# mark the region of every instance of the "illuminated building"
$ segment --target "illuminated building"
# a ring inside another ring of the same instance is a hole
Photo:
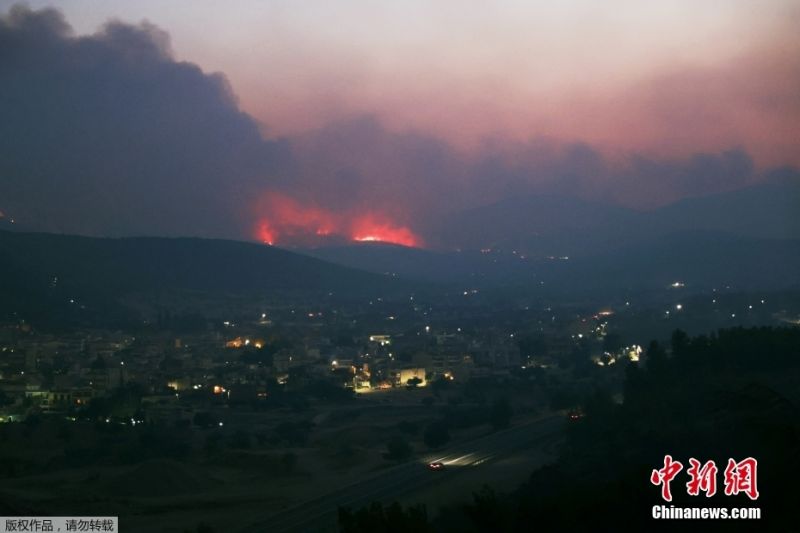
[[[421,380],[417,386],[422,387],[426,386],[427,383],[426,378],[426,368],[406,368],[399,371],[397,375],[397,385],[401,386],[405,386],[409,380],[417,379]]]

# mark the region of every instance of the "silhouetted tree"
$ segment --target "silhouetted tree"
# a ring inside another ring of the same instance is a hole
[[[645,354],[646,367],[649,372],[655,375],[663,375],[667,366],[667,356],[665,351],[656,340],[651,341]]]
[[[473,494],[473,502],[464,507],[464,511],[478,531],[509,531],[514,519],[513,509],[511,501],[502,499],[487,485],[483,485],[479,491]]]
[[[683,331],[677,328],[672,334],[671,339],[671,345],[673,356],[681,357],[687,354],[687,350],[689,346],[689,338],[687,334]]]
[[[407,388],[412,389],[417,387],[422,383],[422,379],[418,377],[414,377],[407,380]]]
[[[340,533],[396,533],[410,531],[417,533],[425,533],[431,531],[425,505],[410,506],[404,510],[396,501],[385,508],[380,502],[373,503],[354,512],[347,508],[339,508],[338,515],[339,529]]]

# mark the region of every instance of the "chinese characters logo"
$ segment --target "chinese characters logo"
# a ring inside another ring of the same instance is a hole
[[[736,495],[742,493],[746,495],[752,500],[758,499],[759,495],[757,484],[757,460],[751,457],[738,462],[733,459],[729,458],[723,474],[724,492],[726,496]],[[713,460],[709,460],[703,463],[694,458],[689,458],[689,467],[686,471],[690,479],[686,484],[687,493],[692,496],[698,496],[702,491],[708,498],[717,493],[717,478],[718,468]],[[673,459],[671,455],[665,455],[662,469],[653,469],[649,480],[653,485],[661,487],[661,497],[668,502],[672,501],[671,483],[684,468],[682,463]]]

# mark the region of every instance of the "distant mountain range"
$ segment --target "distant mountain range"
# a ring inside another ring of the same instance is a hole
[[[742,236],[769,239],[800,239],[800,179],[786,179],[715,195],[686,199],[651,212],[644,213],[645,229],[660,233],[671,233],[677,231],[709,231],[724,232]]]
[[[800,284],[800,181],[785,179],[740,190],[706,197],[688,199],[651,211],[639,211],[559,196],[516,197],[499,203],[462,212],[448,219],[441,232],[444,241],[452,243],[462,251],[438,252],[383,245],[359,245],[306,250],[309,254],[332,262],[375,272],[392,272],[402,277],[433,281],[484,285],[546,283],[565,288],[591,288],[617,286],[645,287],[680,279],[688,279],[705,286],[732,284],[743,287],[785,287]]]
[[[574,256],[533,257],[518,253],[501,251],[482,252],[433,252],[390,245],[366,244],[344,247],[318,249],[308,252],[332,262],[377,272],[391,272],[401,278],[459,285],[464,288],[502,286],[546,286],[551,293],[599,292],[625,290],[648,290],[666,286],[676,281],[683,281],[695,289],[734,286],[739,289],[776,289],[800,286],[800,240],[781,240],[749,238],[714,232],[676,232],[648,241],[642,241],[609,250]]]
[[[442,241],[454,248],[465,250],[490,249],[523,252],[528,255],[545,256],[595,252],[628,240],[641,234],[638,224],[639,213],[629,209],[584,201],[573,197],[546,195],[507,198],[498,203],[467,210],[448,217],[443,223],[438,233]]]
[[[684,231],[719,232],[746,237],[770,239],[800,239],[800,178],[786,178],[730,192],[688,199],[651,211],[639,211],[561,196],[532,196],[511,198],[498,203],[468,210],[449,217],[442,225],[440,232],[442,240],[455,248],[468,249],[493,248],[521,251],[529,255],[587,255],[657,238],[661,236]]]

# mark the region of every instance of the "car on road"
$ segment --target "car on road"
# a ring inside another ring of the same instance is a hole
[[[579,420],[584,417],[584,413],[580,410],[570,410],[568,413],[568,417],[570,421],[575,421]]]
[[[436,471],[444,469],[444,463],[439,461],[435,461],[428,464],[427,466],[429,470]]]

